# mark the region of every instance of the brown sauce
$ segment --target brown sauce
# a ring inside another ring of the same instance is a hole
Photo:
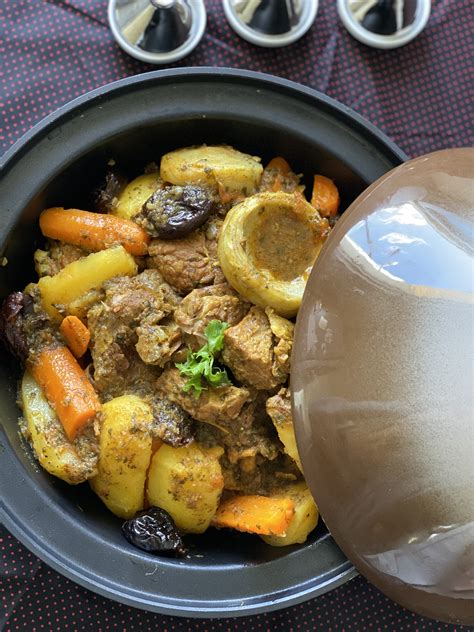
[[[313,264],[316,254],[316,236],[309,222],[301,219],[288,208],[281,207],[274,209],[264,209],[252,234],[249,241],[249,249],[257,268],[268,270],[274,278],[283,281],[290,281],[304,274],[307,269]]]

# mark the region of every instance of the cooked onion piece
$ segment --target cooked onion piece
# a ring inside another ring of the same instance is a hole
[[[162,180],[177,185],[197,184],[218,187],[221,195],[226,194],[231,200],[232,197],[250,195],[255,191],[260,181],[263,171],[260,159],[238,151],[228,146],[204,146],[183,148],[164,155],[161,160],[160,173]]]
[[[248,300],[262,307],[272,307],[280,316],[290,317],[295,316],[299,308],[309,273],[328,233],[328,222],[298,193],[266,192],[252,196],[232,208],[227,215],[219,237],[218,251],[219,263],[229,283]]]

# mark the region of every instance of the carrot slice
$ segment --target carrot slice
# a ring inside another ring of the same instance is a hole
[[[339,192],[336,186],[332,180],[322,175],[314,175],[314,181],[311,201],[311,205],[316,208],[321,215],[325,217],[335,216],[338,212],[340,200]]]
[[[76,437],[79,430],[92,420],[101,407],[99,399],[92,385],[69,349],[64,346],[59,347],[49,347],[40,352],[32,363],[30,368],[33,376],[40,386],[50,404],[54,409],[62,425],[69,440],[73,441]]]
[[[147,254],[147,247],[150,237],[144,230],[133,221],[112,215],[101,214],[75,209],[66,209],[59,207],[52,207],[42,212],[39,221],[41,230],[44,236],[81,247],[91,251],[99,251],[120,244],[132,255],[141,256]]]
[[[291,170],[289,163],[282,157],[278,156],[273,158],[268,164],[266,169],[272,169],[277,170],[280,174],[284,176],[288,174]]]
[[[283,157],[277,156],[272,159],[268,164],[265,171],[269,170],[277,172],[276,173],[271,189],[273,192],[277,192],[283,189],[283,182],[285,178],[291,171],[290,165]]]
[[[295,513],[294,502],[289,498],[275,498],[256,495],[246,495],[244,496],[235,496],[222,502],[219,506],[212,522],[212,526],[231,528],[241,531],[264,535],[284,535]]]
[[[60,327],[60,331],[72,353],[78,358],[83,356],[87,350],[90,340],[90,333],[88,329],[78,317],[74,315],[67,315],[62,321]]]

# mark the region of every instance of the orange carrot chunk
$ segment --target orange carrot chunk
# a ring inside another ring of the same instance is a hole
[[[277,170],[280,174],[284,176],[288,174],[291,170],[289,163],[282,157],[278,156],[273,158],[267,165],[266,169],[270,169]]]
[[[235,496],[224,501],[220,504],[212,522],[212,526],[231,528],[240,531],[264,535],[284,535],[295,513],[294,502],[289,498],[274,498],[256,495],[246,495],[244,496]]]
[[[325,217],[335,216],[338,212],[340,200],[339,192],[336,186],[332,180],[322,175],[314,175],[314,181],[311,201],[311,205],[316,208],[321,215]]]
[[[78,317],[74,315],[67,315],[62,321],[60,327],[60,331],[69,348],[76,357],[79,358],[83,356],[87,350],[90,340],[90,333],[88,329]]]
[[[33,376],[42,389],[48,401],[55,411],[69,440],[73,441],[76,437],[79,430],[92,420],[101,407],[99,399],[92,385],[67,346],[47,348],[40,352],[30,367]]]
[[[39,221],[41,230],[44,236],[78,246],[90,251],[99,251],[120,244],[132,255],[139,256],[147,254],[147,247],[150,237],[144,230],[133,221],[115,216],[74,209],[66,209],[59,207],[53,207],[42,212]]]
[[[282,157],[278,156],[273,158],[268,164],[265,171],[272,171],[276,172],[276,173],[271,190],[275,192],[282,190],[284,178],[291,172],[291,168],[288,162]]]

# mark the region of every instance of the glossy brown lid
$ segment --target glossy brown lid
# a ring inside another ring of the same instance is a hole
[[[474,149],[455,149],[437,152],[403,164],[374,183],[349,208],[334,229],[311,274],[297,321],[292,374],[293,407],[297,438],[306,477],[332,536],[361,573],[391,598],[414,611],[449,622],[474,624],[474,552],[473,255]]]

